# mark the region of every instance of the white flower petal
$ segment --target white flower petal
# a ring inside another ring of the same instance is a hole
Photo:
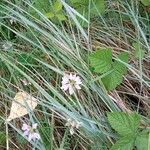
[[[23,136],[28,136],[29,135],[29,131],[27,129],[25,132],[24,130]]]
[[[39,124],[35,123],[32,125],[32,129],[36,129],[38,125]]]
[[[77,84],[75,84],[75,88],[77,89],[81,89],[81,87]]]
[[[74,133],[74,128],[70,128],[70,134],[73,135]]]
[[[71,96],[74,92],[73,88],[70,84],[69,86],[69,93]]]
[[[68,90],[69,86],[69,84],[64,84],[66,85],[62,85],[61,89],[65,91]]]
[[[35,133],[37,132],[33,133],[32,138],[33,140],[37,140],[35,139],[39,140],[40,138],[40,137],[39,133]]]
[[[29,143],[33,138],[33,133],[29,133],[28,139]]]
[[[23,131],[31,129],[30,128],[30,126],[26,124],[23,124],[22,129]]]

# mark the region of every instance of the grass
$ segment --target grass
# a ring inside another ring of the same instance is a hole
[[[108,123],[106,116],[106,112],[111,111],[135,111],[142,115],[144,120],[149,124],[149,96],[150,90],[149,73],[149,49],[149,40],[147,36],[149,33],[149,26],[148,13],[144,17],[139,14],[139,3],[133,2],[115,2],[116,6],[110,1],[106,10],[106,18],[100,14],[97,18],[87,20],[75,10],[62,0],[62,2],[68,18],[68,22],[55,24],[48,19],[38,10],[27,1],[22,1],[24,4],[17,5],[13,2],[7,0],[3,3],[0,3],[0,12],[1,16],[0,21],[1,46],[0,61],[0,105],[1,109],[0,113],[2,125],[1,130],[6,136],[1,145],[1,149],[38,149],[42,150],[57,149],[61,150],[66,149],[106,149],[110,147],[118,137]],[[112,48],[114,58],[120,51],[127,51],[130,55],[130,59],[129,64],[125,64],[128,68],[128,74],[124,77],[124,81],[118,88],[111,92],[107,92],[102,84],[96,78],[90,68],[89,59],[89,54],[97,47],[107,47]],[[38,105],[35,110],[20,118],[12,120],[11,122],[5,122],[9,114],[11,104],[16,93],[21,90],[26,91],[31,95],[38,99]],[[62,76],[67,72],[77,73],[82,79],[83,85],[81,90],[71,97],[60,89]],[[42,140],[30,143],[22,137],[21,125],[25,122],[38,123],[38,127]],[[71,137],[69,130],[65,125],[68,118],[82,122],[82,127]],[[143,58],[136,59],[134,56],[134,49],[132,43],[137,41],[142,46],[146,54]],[[84,29],[77,20],[75,16],[82,18],[89,24]],[[26,10],[27,7],[31,7],[41,18],[36,18]],[[7,42],[11,42],[11,49],[3,49],[2,45]],[[26,79],[32,85],[24,86],[20,80]],[[118,18],[111,16],[112,13],[117,13]],[[10,23],[10,19],[14,20],[13,24]],[[127,20],[124,19],[126,16]]]

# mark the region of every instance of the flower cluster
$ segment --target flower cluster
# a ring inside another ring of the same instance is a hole
[[[80,126],[81,128],[82,122],[80,122],[73,120],[69,118],[67,121],[66,126],[68,126],[70,129],[70,134],[73,135],[74,134],[76,129],[79,129]]]
[[[68,91],[70,95],[74,94],[76,90],[80,90],[81,88],[81,83],[82,85],[81,78],[75,74],[71,74],[71,73],[69,74],[65,74],[62,78],[62,82],[61,82],[62,84],[61,89],[66,92],[67,91]],[[33,141],[38,140],[40,139],[40,135],[39,134],[36,130],[37,130],[37,125],[38,127],[37,123],[33,123],[35,124],[31,124],[33,125],[31,126],[27,124],[23,124],[22,128],[23,132],[23,136],[27,138],[29,142],[33,140]],[[71,119],[68,119],[66,125],[67,126],[68,126],[70,130],[70,134],[72,135],[74,134],[76,129],[80,129],[78,128],[80,127],[82,123]],[[24,79],[20,81],[25,85],[28,85],[32,84],[28,82],[28,81]]]
[[[82,83],[80,77],[75,74],[70,74],[72,73],[68,74],[65,74],[62,79],[62,83],[61,81],[62,85],[61,88],[63,91],[67,91],[68,90],[70,95],[72,95],[75,91],[75,89],[80,90],[81,89],[81,85]]]
[[[36,131],[37,127],[37,123],[33,123],[35,124],[32,124],[32,126],[26,125],[28,124],[23,124],[22,129],[24,131],[23,136],[26,136],[28,139],[28,141],[32,141],[31,140],[35,141],[36,139],[39,140],[40,138],[39,132],[38,134]]]

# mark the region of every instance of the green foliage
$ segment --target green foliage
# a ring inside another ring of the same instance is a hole
[[[43,120],[40,121],[42,126],[41,126],[39,131],[40,133],[40,135],[44,144],[45,148],[48,150],[48,149],[52,149],[53,144],[52,146],[53,131],[53,126],[52,125],[50,126],[48,122]]]
[[[62,21],[66,20],[65,13],[64,15],[62,4],[60,0],[56,0],[52,2],[54,3],[50,3],[49,0],[45,0],[39,1],[40,0],[35,0],[33,6],[41,12],[48,18],[52,20],[53,22],[57,23],[58,21]],[[35,17],[39,18],[39,17],[36,12],[32,9],[30,9],[30,11]]]
[[[53,20],[54,22],[54,20],[57,21],[57,20],[62,21],[66,20],[66,18],[63,12],[63,9],[62,4],[60,0],[56,0],[53,5],[51,11],[45,14],[45,16],[49,17],[48,18]]]
[[[90,18],[93,18],[99,16],[99,14],[103,15],[105,10],[106,5],[105,7],[105,5],[106,1],[104,0],[92,0],[89,6],[89,0],[81,0],[83,1],[75,0],[70,0],[68,3],[74,8],[82,15],[87,19],[88,19],[90,13]],[[78,19],[82,26],[86,26],[87,24],[80,18],[78,18]],[[89,7],[90,5],[90,9]]]
[[[111,90],[115,89],[118,85],[122,83],[124,73],[125,75],[127,71],[127,70],[126,66],[122,63],[127,63],[128,61],[128,54],[125,52],[120,53],[120,54],[117,59],[113,62],[112,59],[112,53],[111,49],[101,49],[103,50],[98,50],[90,55],[90,57],[91,67],[95,69],[93,70],[97,73],[101,73],[102,74],[106,73],[106,75],[101,79],[104,85],[107,90]]]
[[[134,137],[132,136],[125,136],[127,137],[123,137],[118,140],[111,148],[110,150],[132,150],[133,148],[134,141]]]
[[[132,44],[135,49],[135,54],[134,52],[135,58],[141,59],[144,58],[145,52],[142,48],[141,50],[141,47],[139,43],[132,43]]]
[[[108,72],[111,68],[112,60],[112,53],[111,49],[104,49],[97,51],[93,53],[90,55],[91,67],[93,67],[95,72],[98,73],[104,73]]]
[[[91,16],[93,15],[98,16],[99,14],[97,13],[99,13],[103,14],[105,10],[105,0],[92,0],[90,6],[91,4],[90,10]],[[89,11],[89,0],[84,0],[80,1],[76,0],[70,0],[70,1],[69,3],[78,11],[82,14],[83,14],[82,12],[86,12],[87,14]],[[81,9],[83,11],[81,12]]]
[[[149,133],[146,131],[145,130],[141,131],[138,130],[140,125],[141,118],[140,117],[137,113],[128,114],[123,112],[114,112],[112,113],[108,113],[107,116],[109,122],[112,127],[120,136],[119,140],[111,147],[111,150],[133,150],[133,149],[135,145],[138,150],[146,150],[148,149],[148,145]]]
[[[145,6],[149,6],[150,4],[150,0],[141,0],[142,4]]]
[[[147,131],[143,131],[141,132],[140,132],[136,138],[135,143],[136,148],[137,146],[137,150],[149,150],[150,148],[150,144],[149,146],[150,142],[149,144],[150,137],[150,133],[146,132]]]
[[[22,145],[24,145],[28,143],[26,139],[24,137],[17,133],[16,138],[17,142]]]
[[[2,131],[0,131],[0,145],[4,145],[6,140],[6,133]]]
[[[134,113],[128,115],[128,114],[120,112],[115,112],[113,113],[108,113],[108,120],[112,127],[114,129],[122,136],[132,135],[136,133],[140,123],[140,116],[138,114]]]

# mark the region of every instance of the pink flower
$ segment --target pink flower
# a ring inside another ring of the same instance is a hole
[[[61,81],[62,85],[61,88],[64,92],[65,91],[69,90],[69,94],[72,95],[73,94],[75,89],[79,89],[77,90],[81,89],[80,85],[82,84],[80,77],[75,74],[74,75],[70,73],[71,74],[65,74],[62,79],[62,83]]]
[[[28,141],[32,141],[31,140],[35,141],[36,139],[39,140],[40,138],[39,132],[38,134],[36,131],[37,127],[37,123],[34,123],[32,126],[32,127],[26,124],[23,124],[22,129],[24,131],[23,136],[27,136],[28,137]]]

